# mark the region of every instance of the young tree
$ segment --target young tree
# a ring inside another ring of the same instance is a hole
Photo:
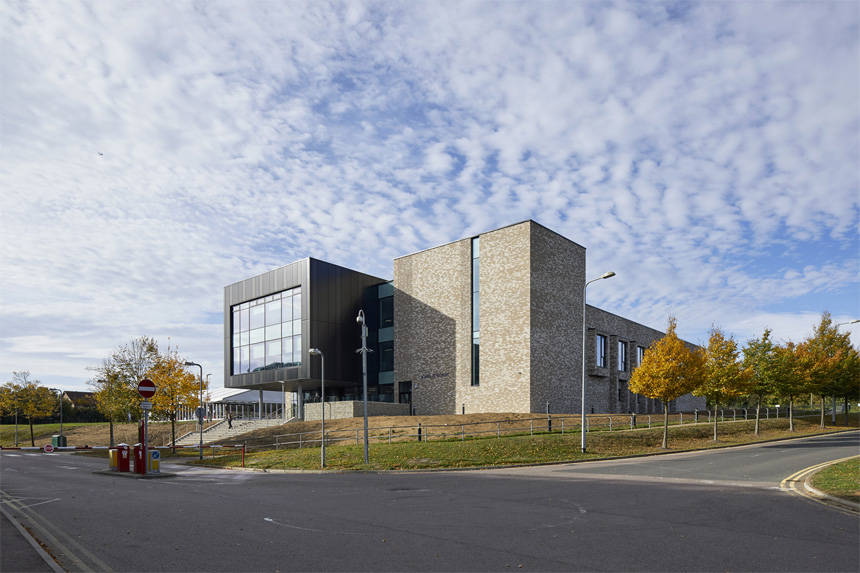
[[[751,339],[743,349],[743,365],[748,370],[750,377],[749,394],[756,399],[755,435],[760,435],[760,409],[764,396],[773,393],[775,384],[774,375],[775,346],[770,337],[772,331],[766,328],[762,337]]]
[[[843,367],[843,360],[850,360],[849,356],[852,349],[849,332],[840,334],[837,328],[832,323],[830,312],[824,311],[818,325],[814,328],[813,335],[798,346],[798,356],[804,372],[809,391],[820,396],[821,406],[820,427],[825,428],[825,397],[836,394],[841,371]]]
[[[15,445],[18,446],[18,436],[17,415],[21,410],[20,405],[21,389],[20,385],[10,381],[0,387],[0,416],[14,415],[15,419]]]
[[[34,435],[34,419],[51,415],[56,405],[57,398],[49,389],[41,385],[41,381],[29,379],[30,374],[27,370],[20,372],[13,372],[12,384],[18,386],[17,397],[17,402],[20,412],[27,417],[29,423],[31,442],[31,446],[35,446]]]
[[[850,402],[856,402],[860,401],[860,352],[855,348],[851,347],[846,350],[840,361],[840,367],[834,385],[834,396],[844,399],[844,410],[845,424],[848,425],[848,415],[850,408]]]
[[[134,339],[112,352],[110,357],[104,360],[100,366],[90,368],[96,375],[88,383],[94,392],[98,410],[109,419],[111,430],[111,445],[113,445],[113,423],[128,415],[129,421],[140,419],[139,406],[140,398],[137,392],[137,385],[143,379],[148,377],[158,357],[158,346],[154,339],[145,336],[138,339]]]
[[[172,443],[176,441],[175,423],[179,409],[184,406],[192,406],[198,403],[199,397],[199,383],[194,373],[187,371],[184,366],[184,359],[180,358],[177,350],[168,349],[165,354],[159,354],[150,372],[150,377],[156,386],[157,390],[155,395],[152,399],[153,405],[153,414],[169,419],[171,423]]]
[[[790,341],[774,348],[773,377],[774,389],[776,394],[789,399],[789,417],[790,431],[794,431],[793,407],[795,398],[804,392],[806,385],[798,358],[796,345]]]
[[[666,335],[651,345],[645,354],[642,364],[633,371],[629,384],[629,391],[662,401],[664,410],[664,429],[662,447],[668,449],[668,402],[692,391],[703,378],[703,357],[701,351],[693,351],[676,335],[676,318],[670,317]]]
[[[716,411],[720,403],[725,403],[728,399],[745,393],[748,389],[749,374],[739,360],[739,353],[736,342],[733,337],[726,338],[723,332],[718,327],[712,327],[707,348],[704,357],[704,375],[700,383],[693,392],[694,395],[706,397],[708,401],[712,403],[715,411],[714,422],[714,441],[718,441],[718,418]]]

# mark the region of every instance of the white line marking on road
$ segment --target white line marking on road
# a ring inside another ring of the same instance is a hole
[[[30,505],[22,506],[19,507],[23,508],[29,508],[41,505],[48,503],[51,503],[56,501],[60,501],[61,498],[54,498],[56,499],[48,500]]]
[[[272,519],[267,517],[262,519],[265,521],[277,525],[294,529],[312,532],[329,533],[341,534],[350,535],[372,535],[368,533],[354,532],[350,532],[332,531],[308,528],[291,525],[278,522]]]

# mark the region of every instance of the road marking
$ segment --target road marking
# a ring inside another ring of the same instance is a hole
[[[780,484],[780,489],[786,492],[801,496],[805,498],[827,506],[833,508],[834,504],[830,503],[826,500],[812,493],[806,486],[806,481],[811,475],[828,466],[855,458],[858,456],[848,456],[848,457],[821,463],[808,467],[793,474],[783,480]]]
[[[55,498],[55,499],[43,501],[41,502],[29,505],[21,505],[17,506],[22,509],[29,508],[41,505],[48,503],[51,503],[56,501],[60,501],[61,498]],[[15,501],[19,501],[21,500],[17,500]]]
[[[278,522],[272,519],[273,518],[263,518],[264,521],[271,523],[275,525],[286,527],[294,529],[312,532],[328,533],[350,535],[373,535],[369,533],[357,532],[349,532],[335,531],[315,529],[291,525]]]
[[[39,535],[37,539],[40,543],[46,544],[55,554],[72,561],[77,571],[88,572],[100,571],[111,572],[111,568],[61,529],[37,513],[29,510],[29,506],[25,506],[19,503],[19,500],[0,489],[0,509],[6,516],[19,522],[25,521],[35,538],[37,530]],[[86,558],[90,563],[85,562],[78,554]],[[77,554],[71,550],[70,546],[76,550]],[[60,536],[64,541],[59,540]]]

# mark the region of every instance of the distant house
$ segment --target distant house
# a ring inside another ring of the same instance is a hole
[[[63,394],[63,399],[69,402],[72,408],[78,409],[87,408],[92,408],[96,406],[95,396],[93,392],[65,391]]]

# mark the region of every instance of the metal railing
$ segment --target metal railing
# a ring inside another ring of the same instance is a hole
[[[580,415],[545,415],[532,418],[499,420],[456,424],[419,424],[400,426],[368,427],[368,441],[376,444],[410,441],[461,440],[469,438],[494,437],[556,433],[561,434],[581,432]],[[585,421],[587,432],[644,429],[663,427],[664,414],[597,414],[587,415]],[[675,412],[669,414],[669,426],[677,426],[712,423],[714,415],[721,421],[739,421],[755,419],[755,409],[722,409],[717,411]],[[276,435],[246,440],[247,448],[268,449],[320,447],[322,440],[319,430]],[[326,430],[325,445],[350,444],[361,445],[365,434],[363,428]],[[761,419],[780,419],[780,409],[762,408]],[[816,415],[815,411],[795,410],[794,417]],[[787,412],[783,409],[781,418],[787,418]]]

